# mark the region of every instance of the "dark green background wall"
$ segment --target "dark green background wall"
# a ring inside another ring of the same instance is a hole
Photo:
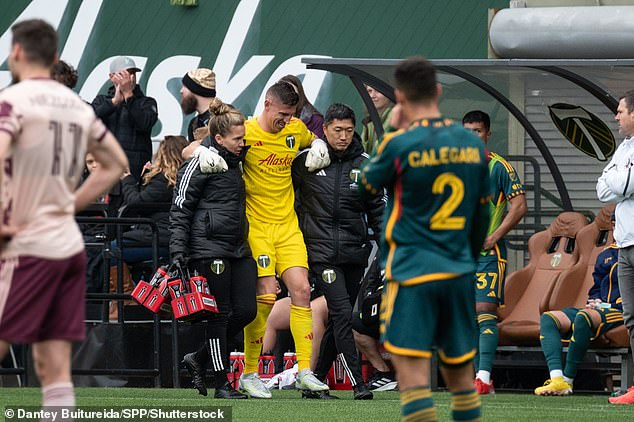
[[[234,103],[247,114],[252,113],[266,82],[274,70],[289,57],[301,54],[317,54],[338,57],[397,58],[418,54],[433,58],[485,58],[487,54],[487,9],[508,7],[508,0],[471,1],[467,0],[391,0],[329,0],[313,1],[261,0],[236,64],[238,70],[253,54],[268,54],[276,56],[246,88]],[[202,56],[200,66],[212,67],[239,1],[233,0],[200,0],[198,7],[189,8],[170,5],[169,0],[140,0],[130,1],[104,0],[78,67],[80,75],[77,91],[96,65],[110,56],[125,54],[148,57],[141,85],[145,86],[150,71],[163,60],[174,55]],[[332,101],[349,102],[361,115],[363,108],[350,82],[344,77],[327,76],[315,105],[322,110]],[[0,16],[0,30],[3,34],[30,2],[22,0],[2,0],[3,12]],[[67,4],[59,29],[63,46],[81,4],[81,0],[48,0]],[[167,86],[174,96],[178,98],[179,80],[175,79]]]

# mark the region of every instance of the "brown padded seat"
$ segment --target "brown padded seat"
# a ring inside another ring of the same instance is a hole
[[[583,308],[587,301],[587,295],[594,282],[592,276],[597,256],[608,246],[614,242],[611,221],[611,216],[615,208],[615,204],[610,204],[602,208],[592,223],[582,228],[577,235],[577,243],[581,257],[578,264],[561,275],[553,287],[552,292],[544,297],[540,306],[540,311],[559,310],[568,307]],[[593,342],[592,347],[629,347],[629,337],[623,325],[601,336]]]
[[[576,242],[580,255],[578,263],[560,276],[558,282],[554,285],[551,293],[544,297],[540,305],[540,312],[563,309],[569,307],[583,308],[587,302],[587,294],[593,283],[593,273],[597,255],[614,242],[610,217],[616,205],[611,204],[601,209],[593,222],[580,230],[576,237]]]
[[[500,309],[499,338],[499,345],[534,345],[539,344],[539,333],[540,305],[544,296],[550,292],[562,273],[574,267],[580,259],[579,249],[576,244],[576,237],[579,230],[588,224],[587,218],[582,214],[575,212],[562,212],[546,230],[535,234],[529,239],[528,246],[530,258],[527,266],[509,275],[505,285],[505,306]]]

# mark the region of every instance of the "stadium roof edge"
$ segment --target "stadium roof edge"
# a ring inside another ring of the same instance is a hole
[[[610,111],[615,112],[618,104],[617,98],[621,93],[634,87],[634,59],[443,59],[430,60],[437,68],[440,80],[447,76],[457,77],[473,84],[487,93],[504,106],[520,123],[534,142],[542,155],[553,177],[565,210],[573,210],[567,189],[557,165],[546,144],[534,126],[514,103],[492,83],[496,78],[536,74],[546,74],[562,78],[580,87],[607,107]],[[340,58],[306,57],[301,60],[310,69],[318,69],[348,76],[361,96],[379,135],[382,136],[382,127],[379,116],[365,89],[363,84],[371,85],[393,101],[394,97],[392,76],[394,68],[402,59]]]

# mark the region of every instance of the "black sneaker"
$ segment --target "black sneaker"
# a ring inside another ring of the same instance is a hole
[[[339,397],[331,395],[330,395],[329,391],[302,391],[302,398],[309,399],[320,399],[324,400],[339,399]]]
[[[221,399],[247,399],[248,395],[242,393],[235,390],[228,380],[224,385],[215,389],[214,398]]]
[[[357,385],[353,387],[354,393],[354,400],[372,400],[373,398],[373,393],[369,390],[367,385],[362,383]]]
[[[195,357],[195,353],[190,353],[185,355],[181,363],[188,371],[192,379],[192,383],[201,395],[207,396],[208,394],[204,379],[205,373],[205,368],[199,364]]]
[[[397,389],[398,385],[393,372],[384,372],[376,371],[368,382],[369,390],[374,391],[392,391]]]

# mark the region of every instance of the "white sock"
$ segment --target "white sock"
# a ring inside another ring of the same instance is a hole
[[[479,370],[476,375],[476,378],[478,378],[483,382],[487,384],[490,383],[490,372],[482,370]]]
[[[571,385],[573,384],[573,380],[575,379],[571,378],[570,378],[564,375],[563,377],[566,382]]]
[[[558,369],[559,370],[551,370],[550,373],[550,378],[551,380],[557,377],[563,377],[563,373],[562,370]]]
[[[75,407],[75,398],[73,384],[72,382],[62,382],[50,384],[42,388],[42,406],[45,407],[51,406],[70,407]]]

